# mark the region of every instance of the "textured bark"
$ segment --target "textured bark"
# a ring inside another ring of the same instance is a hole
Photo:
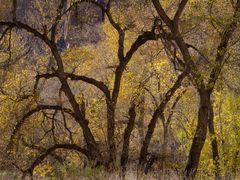
[[[148,174],[148,173],[150,169],[153,165],[154,163],[158,158],[156,155],[152,154],[151,154],[149,159],[148,160],[144,169],[144,173],[147,174]]]
[[[217,54],[215,59],[215,63],[212,69],[209,80],[207,85],[209,85],[207,87],[212,94],[213,90],[220,74],[225,60],[225,56],[227,52],[228,48],[229,42],[233,34],[237,27],[237,23],[239,19],[240,5],[240,0],[237,0],[236,4],[233,17],[231,23],[227,25],[221,35],[221,40],[217,48]],[[215,179],[220,179],[220,169],[219,160],[218,145],[216,136],[214,128],[214,113],[213,108],[211,102],[210,103],[210,113],[208,123],[209,132],[211,136],[212,155],[215,167]]]
[[[113,162],[115,162],[116,158],[116,152],[115,135],[115,107],[113,107],[112,101],[107,100],[107,134],[108,150],[108,155],[109,155],[107,164],[109,165]]]
[[[135,109],[135,105],[132,105],[132,107],[130,107],[129,112],[129,120],[126,128],[124,134],[123,142],[123,146],[121,158],[121,169],[123,179],[125,177],[126,167],[128,161],[129,151],[130,137],[134,127],[136,115]]]
[[[143,91],[143,95],[141,96],[140,97],[139,109],[139,113],[138,126],[137,125],[139,135],[139,139],[140,145],[142,145],[144,138],[144,126],[145,112],[146,114],[145,109],[145,91]]]
[[[89,156],[93,162],[94,161],[97,165],[102,159],[101,154],[97,144],[93,135],[88,125],[88,121],[85,119],[84,118],[82,113],[79,108],[79,104],[78,104],[72,91],[69,85],[65,75],[64,69],[63,62],[60,55],[59,54],[56,45],[51,42],[50,44],[50,48],[55,59],[57,63],[58,67],[57,74],[62,86],[62,90],[65,94],[67,98],[73,109],[76,121],[78,122],[82,129],[85,140],[87,144],[88,150],[89,150],[91,155]]]
[[[198,119],[197,126],[193,141],[191,146],[190,153],[188,158],[188,162],[185,170],[187,178],[194,178],[196,174],[199,163],[201,152],[205,142],[207,133],[208,123],[210,104],[210,94],[207,90],[203,89],[199,89],[198,92],[199,92],[200,104],[199,103]]]
[[[210,102],[209,112],[208,127],[211,141],[212,151],[212,155],[214,163],[215,168],[214,172],[215,170],[215,179],[220,179],[220,168],[219,159],[218,144],[215,131],[214,126],[214,113],[213,109],[212,102]]]

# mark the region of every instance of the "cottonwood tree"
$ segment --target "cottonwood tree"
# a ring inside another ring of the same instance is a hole
[[[13,6],[13,17],[12,21],[1,21],[0,24],[2,27],[6,27],[6,31],[14,29],[14,28],[26,31],[37,38],[49,48],[56,65],[51,67],[51,72],[44,74],[38,74],[36,77],[36,82],[34,86],[34,91],[37,90],[40,79],[44,78],[45,79],[57,78],[59,80],[61,87],[59,93],[63,92],[71,107],[72,108],[66,108],[59,105],[52,105],[38,104],[37,107],[31,110],[22,117],[20,119],[16,124],[7,147],[7,152],[10,154],[14,144],[17,140],[19,131],[29,117],[39,112],[47,110],[47,112],[43,112],[48,119],[54,120],[59,112],[59,110],[62,114],[62,118],[65,119],[66,112],[81,128],[86,143],[86,147],[81,147],[77,144],[59,143],[53,145],[49,148],[44,150],[42,154],[33,161],[31,165],[27,169],[23,170],[24,174],[28,173],[32,175],[34,168],[57,149],[68,149],[80,152],[96,165],[113,163],[116,159],[115,125],[115,115],[123,73],[132,57],[137,50],[148,41],[158,39],[158,37],[155,33],[155,25],[149,28],[150,30],[141,33],[132,44],[129,49],[125,53],[125,33],[126,29],[116,22],[111,11],[112,1],[110,1],[104,6],[96,1],[75,1],[68,9],[64,9],[63,1],[61,1],[59,6],[57,9],[57,15],[54,19],[54,23],[47,30],[48,26],[44,26],[43,30],[40,30],[18,20],[17,13],[17,1],[14,1]],[[67,12],[71,10],[75,6],[85,2],[91,3],[101,8],[105,13],[111,25],[118,32],[118,47],[117,54],[119,63],[116,68],[112,91],[110,91],[108,86],[104,82],[88,77],[66,72],[64,61],[57,45],[57,36],[58,26],[61,20]],[[77,102],[75,95],[70,86],[69,81],[82,81],[92,85],[99,89],[105,96],[107,111],[107,129],[108,157],[106,163],[102,156],[101,151],[95,137],[94,136],[85,115],[84,105]],[[127,150],[129,142],[129,138],[134,124],[134,105],[130,108],[129,113],[130,119],[124,137],[124,144],[122,158],[123,165],[127,158]],[[51,130],[55,139],[55,125],[53,121]],[[51,117],[46,116],[51,109],[54,112]],[[68,130],[66,126],[64,127]]]
[[[189,177],[195,177],[197,170],[202,149],[205,142],[208,127],[210,132],[214,137],[213,111],[211,99],[212,94],[216,83],[223,67],[228,49],[229,43],[233,35],[237,28],[239,10],[240,6],[240,1],[235,1],[233,7],[234,11],[230,21],[226,24],[220,29],[218,46],[215,49],[216,53],[214,62],[210,70],[209,76],[206,79],[204,74],[202,74],[199,68],[193,59],[193,55],[191,53],[190,48],[194,46],[188,44],[184,38],[181,30],[180,23],[180,18],[183,13],[186,6],[188,2],[187,0],[183,0],[180,2],[175,14],[171,19],[158,0],[151,0],[157,12],[163,23],[167,26],[168,30],[166,32],[169,36],[167,37],[168,41],[171,41],[175,43],[181,54],[182,58],[181,64],[188,69],[190,73],[190,77],[193,81],[198,91],[200,100],[198,116],[198,122],[196,132],[192,144],[186,168],[186,175]],[[216,137],[212,139],[212,147],[213,159],[216,164],[216,176],[219,177],[218,153]]]

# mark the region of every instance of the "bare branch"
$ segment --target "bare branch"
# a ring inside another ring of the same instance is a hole
[[[232,20],[232,21],[221,34],[221,40],[218,46],[217,51],[217,55],[216,57],[214,66],[211,72],[207,87],[208,87],[209,90],[212,91],[217,80],[221,72],[223,64],[224,64],[225,55],[226,55],[229,42],[234,32],[237,28],[237,24],[239,19],[240,7],[240,0],[238,0],[236,5],[234,14]]]
[[[124,45],[125,33],[123,29],[121,27],[119,23],[115,22],[115,20],[114,20],[110,11],[110,6],[112,1],[110,0],[107,6],[107,9],[105,11],[106,14],[109,20],[109,21],[113,27],[117,30],[119,38],[118,41],[118,55],[119,61],[122,61],[124,58]]]
[[[171,108],[171,110],[166,122],[167,127],[169,125],[171,120],[174,113],[174,109],[175,109],[178,103],[182,97],[186,92],[186,90],[184,90],[184,91],[179,94],[181,95],[178,95],[173,104]]]
[[[128,62],[136,51],[143,45],[148,41],[153,40],[157,40],[158,38],[153,31],[147,31],[145,32],[144,32],[140,35],[138,37],[135,41],[131,46],[131,47],[127,53],[126,54],[125,61],[127,61]]]
[[[79,80],[80,81],[86,82],[87,83],[93,85],[102,91],[108,99],[112,98],[110,96],[110,92],[107,86],[107,85],[104,84],[104,82],[96,80],[96,79],[84,76],[76,75],[72,73],[64,73],[65,77],[75,81]],[[47,73],[45,74],[41,74],[36,76],[36,81],[34,89],[36,89],[39,81],[42,78],[49,79],[51,78],[58,77],[58,74],[56,73]]]
[[[64,149],[73,150],[81,153],[88,157],[89,156],[89,152],[85,149],[84,149],[79,146],[75,144],[57,144],[53,146],[44,151],[41,155],[36,158],[30,166],[29,168],[24,171],[24,177],[27,174],[33,175],[33,171],[35,168],[37,166],[49,155],[54,151],[58,149]]]
[[[172,97],[179,88],[180,87],[182,82],[187,75],[189,74],[189,70],[187,68],[183,73],[179,75],[176,81],[172,87],[168,91],[165,95],[162,101],[158,107],[155,111],[150,121],[146,135],[142,145],[140,153],[139,164],[141,165],[145,163],[149,145],[158,119],[162,114],[164,111],[168,102],[170,101]]]
[[[99,81],[93,78],[91,78],[84,76],[80,76],[73,74],[69,73],[65,73],[66,77],[70,78],[72,80],[80,80],[82,81],[90,84],[93,85],[102,91],[109,100],[110,98],[110,92],[107,86],[101,81]]]
[[[9,30],[10,32],[12,28],[13,27],[9,26],[2,32],[1,38],[0,36],[0,42],[8,32]]]
[[[187,44],[187,46],[191,48],[197,52],[207,63],[211,63],[210,62],[206,56],[196,47],[190,44]]]
[[[182,14],[185,7],[188,1],[189,0],[182,0],[180,3],[178,8],[176,12],[173,20],[175,28],[176,28],[177,25],[178,27],[178,22],[181,15]]]
[[[152,0],[152,2],[159,15],[166,25],[172,30],[173,30],[173,22],[166,13],[162,7],[159,1],[160,0]]]
[[[116,70],[115,73],[114,89],[113,90],[112,97],[115,101],[117,99],[120,86],[121,78],[124,71],[127,65],[136,51],[143,45],[147,42],[151,40],[157,40],[158,38],[155,34],[155,33],[151,31],[147,31],[145,32],[144,32],[140,35],[138,37],[133,43],[131,46],[131,47],[127,53],[124,59],[124,61],[121,61]]]
[[[36,150],[40,152],[41,152],[48,150],[43,147],[39,146],[38,146],[34,144],[31,144],[27,143],[25,139],[23,138],[21,138],[21,140],[24,146],[25,146],[32,149]],[[62,164],[63,164],[64,160],[63,158],[56,154],[57,153],[52,152],[51,154],[50,152],[50,156],[51,156],[55,159]]]
[[[61,19],[63,15],[62,11],[63,11],[64,6],[66,2],[66,0],[61,0],[60,4],[57,10],[57,15],[55,19],[55,21],[51,28],[51,41],[55,42],[56,34],[57,27],[59,22]]]
[[[38,105],[36,108],[31,110],[22,117],[20,121],[18,121],[14,128],[13,132],[12,133],[8,144],[6,149],[7,151],[11,151],[14,143],[14,139],[15,139],[17,134],[21,128],[24,124],[26,120],[27,119],[34,114],[43,110],[56,110],[63,111],[71,115],[72,116],[74,116],[74,114],[71,109],[64,108],[60,106],[54,105]]]

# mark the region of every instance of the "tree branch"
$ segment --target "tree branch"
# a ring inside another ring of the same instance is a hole
[[[175,29],[178,25],[178,22],[181,15],[188,1],[189,0],[182,0],[180,3],[178,8],[176,12],[173,20],[174,24]]]
[[[99,4],[98,0],[81,0],[77,2],[76,1],[76,5],[78,3],[86,2],[94,4],[100,8],[101,8],[101,10],[105,12],[108,18],[110,23],[113,27],[118,33],[119,38],[118,41],[118,55],[119,61],[122,61],[124,58],[124,45],[125,33],[123,29],[121,28],[120,24],[115,21],[110,11],[111,7],[112,0],[109,0],[105,8],[100,2]]]
[[[227,50],[229,42],[234,32],[237,28],[237,24],[239,19],[240,7],[240,0],[238,0],[236,5],[234,14],[232,20],[232,21],[226,28],[223,32],[221,36],[221,40],[218,46],[217,51],[217,55],[215,61],[214,66],[210,74],[210,76],[207,87],[208,87],[209,90],[212,91],[221,72]]]
[[[69,73],[65,73],[66,77],[70,78],[72,80],[79,80],[90,84],[93,85],[102,91],[108,99],[112,98],[110,96],[110,92],[108,88],[105,84],[104,82],[96,80],[97,79],[87,77],[85,76],[80,76],[73,74]]]
[[[196,47],[190,44],[185,44],[190,48],[191,48],[197,52],[207,63],[211,63],[210,62],[206,56]]]
[[[125,61],[127,61],[128,62],[131,58],[133,55],[139,48],[140,47],[148,41],[153,40],[157,40],[158,38],[156,34],[152,31],[148,31],[144,32],[140,35],[138,37],[135,41],[131,46],[131,47],[127,53],[126,54]]]
[[[116,101],[120,87],[120,84],[123,72],[125,69],[127,65],[131,59],[134,53],[143,45],[148,41],[153,40],[157,40],[158,38],[155,34],[155,33],[151,31],[147,31],[145,32],[144,32],[140,35],[138,37],[133,43],[131,46],[131,47],[124,58],[124,61],[121,61],[116,70],[115,73],[114,90],[113,88],[112,98]]]
[[[35,168],[37,166],[49,155],[54,151],[58,149],[64,149],[73,150],[81,153],[88,157],[89,156],[89,152],[85,149],[84,149],[79,146],[75,144],[57,144],[53,146],[44,151],[41,155],[36,158],[30,166],[29,168],[24,171],[24,176],[29,173],[32,177],[33,173],[33,171]]]
[[[126,129],[125,127],[123,142],[123,146],[121,158],[121,167],[122,175],[125,176],[127,161],[128,161],[129,151],[130,137],[134,127],[136,115],[135,107],[135,103],[134,105],[133,103],[129,109],[129,119]]]
[[[0,38],[0,42],[8,32],[9,31],[11,31],[12,27],[13,26],[8,26],[2,33],[2,34]]]
[[[160,0],[152,0],[152,2],[159,15],[166,25],[172,30],[173,30],[173,22],[166,13],[162,7],[159,1]]]
[[[12,149],[14,142],[14,140],[17,134],[20,129],[24,124],[26,119],[33,115],[34,114],[43,110],[58,110],[63,111],[71,115],[72,116],[74,116],[74,114],[71,109],[60,107],[62,106],[52,105],[38,105],[36,108],[31,110],[22,117],[20,121],[19,120],[15,126],[6,149],[8,152],[6,153],[10,153],[10,152]]]
[[[181,91],[181,94],[177,96],[177,97],[174,102],[171,108],[170,113],[168,116],[167,120],[166,121],[166,125],[168,126],[169,125],[171,120],[174,113],[174,109],[175,109],[178,103],[182,97],[186,92],[186,91],[185,89],[182,93]]]
[[[88,124],[87,120],[83,117],[82,113],[79,108],[79,104],[77,102],[64,74],[64,65],[61,57],[58,51],[56,44],[52,41],[45,35],[41,33],[37,30],[33,28],[26,24],[16,21],[18,22],[0,22],[0,26],[11,26],[11,25],[17,28],[25,30],[33,35],[37,36],[37,37],[45,43],[51,50],[51,52],[55,59],[57,64],[58,68],[56,72],[61,83],[63,88],[62,87],[63,91],[68,99],[68,100],[72,107],[74,112],[75,119],[79,124],[81,127],[83,131],[84,137],[87,143],[88,149],[91,150],[92,159],[94,159],[98,161],[101,159],[101,154],[99,150],[98,146],[92,133],[88,125]]]
[[[40,146],[38,146],[34,144],[30,144],[25,141],[23,137],[21,140],[24,146],[38,151],[38,152],[42,152],[48,150]],[[56,154],[57,153],[51,152],[53,153],[50,153],[51,158],[52,157],[62,164],[63,164],[64,160],[63,158]]]
[[[170,101],[172,97],[179,88],[180,87],[182,82],[187,75],[189,74],[189,70],[187,68],[183,73],[179,75],[176,81],[172,87],[168,91],[165,95],[162,101],[158,107],[155,111],[150,121],[146,135],[142,145],[140,153],[139,164],[142,165],[145,163],[149,145],[156,126],[157,121],[164,111],[168,102]]]
[[[101,90],[105,95],[108,99],[112,98],[110,96],[110,92],[107,86],[104,82],[96,80],[96,79],[84,76],[76,75],[72,73],[64,73],[65,77],[75,81],[77,81],[77,80],[85,82],[94,86]],[[36,81],[34,89],[36,89],[39,81],[42,78],[49,79],[51,78],[58,77],[58,74],[56,73],[47,73],[45,74],[41,74],[36,76]]]
[[[63,12],[62,14],[62,11],[66,2],[66,0],[61,0],[60,4],[57,10],[57,15],[55,19],[55,21],[51,28],[51,41],[55,42],[56,36],[56,32],[58,24],[64,14]]]

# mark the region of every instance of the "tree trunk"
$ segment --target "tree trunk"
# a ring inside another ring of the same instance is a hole
[[[167,159],[167,153],[168,143],[169,137],[168,139],[169,135],[169,129],[168,125],[164,123],[163,126],[163,133],[164,131],[163,138],[162,153],[162,157],[161,166],[162,174],[166,173],[165,172]]]
[[[209,116],[208,125],[211,142],[212,150],[212,155],[214,163],[215,169],[215,179],[220,179],[220,167],[219,160],[218,145],[216,136],[214,128],[214,114],[212,104],[212,102],[210,102],[209,113],[210,113]]]
[[[126,128],[124,133],[123,146],[121,158],[121,169],[122,177],[125,178],[126,168],[127,163],[128,159],[129,151],[130,137],[134,127],[136,115],[135,109],[135,105],[132,105],[132,107],[130,107],[129,112],[129,119],[128,124]]]
[[[208,91],[204,89],[199,89],[198,92],[199,92],[200,100],[200,105],[198,113],[198,121],[196,130],[193,141],[191,147],[187,165],[185,169],[187,178],[194,179],[195,176],[198,168],[201,152],[205,142],[207,133],[208,123],[209,114],[210,102],[210,97],[211,93]]]
[[[70,87],[66,79],[65,79],[60,76],[59,78],[61,82],[62,86],[62,89],[68,99],[68,100],[72,107],[74,112],[76,121],[78,122],[82,129],[83,133],[90,155],[90,160],[93,161],[94,161],[95,165],[98,165],[102,160],[100,151],[98,145],[95,140],[95,139],[88,125],[88,122],[87,122],[79,108],[79,104],[77,103],[73,93],[72,92]]]
[[[183,73],[178,76],[177,80],[174,84],[168,91],[165,95],[164,98],[158,107],[153,114],[152,118],[150,121],[142,146],[140,152],[139,163],[139,167],[137,168],[143,169],[144,166],[146,162],[146,158],[148,153],[148,148],[155,129],[158,118],[161,116],[172,97],[175,93],[181,86],[181,84],[183,80],[188,74],[188,70],[185,70]]]
[[[116,158],[116,148],[114,136],[115,126],[115,109],[112,104],[112,102],[107,100],[107,134],[108,150],[108,156],[107,165],[109,165],[114,162],[115,162]]]
[[[144,138],[144,127],[145,111],[145,91],[143,91],[143,95],[141,96],[140,97],[139,109],[139,113],[138,126],[137,125],[138,129],[139,137],[139,142],[140,146],[142,146]]]
[[[164,176],[166,167],[165,167],[167,160],[167,152],[169,136],[169,128],[167,124],[163,123],[163,138],[162,151],[160,159],[161,157],[161,165],[160,170],[162,171],[161,174],[163,178]],[[147,174],[157,158],[159,158],[154,155],[151,155],[151,156],[148,161],[145,168],[144,173]]]

